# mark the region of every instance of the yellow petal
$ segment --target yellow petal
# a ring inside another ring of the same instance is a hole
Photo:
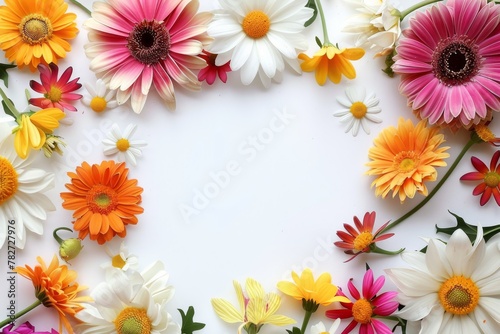
[[[235,323],[244,322],[244,315],[234,308],[232,304],[225,300],[220,298],[213,298],[211,301],[212,306],[217,315],[224,321],[230,323]]]

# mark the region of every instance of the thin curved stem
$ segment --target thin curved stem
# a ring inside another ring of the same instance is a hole
[[[401,12],[400,19],[400,21],[403,21],[404,18],[411,13],[416,10],[420,8],[436,2],[443,1],[441,0],[426,0],[412,6],[405,10]]]
[[[329,41],[328,30],[326,24],[326,20],[324,14],[323,8],[320,0],[315,0],[316,2],[317,8],[320,15],[321,22],[322,26],[323,34],[323,43],[324,45],[331,44],[330,39]]]
[[[91,11],[78,1],[76,0],[70,0],[70,2],[74,4],[78,7],[84,11],[90,16],[91,16]]]
[[[19,318],[33,309],[40,305],[41,305],[41,301],[37,299],[35,302],[19,312],[15,314],[13,318],[9,317],[4,320],[1,322],[0,323],[0,329]]]

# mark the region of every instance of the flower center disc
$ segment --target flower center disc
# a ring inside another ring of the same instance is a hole
[[[465,36],[460,36],[458,37],[448,38],[441,41],[434,52],[431,64],[432,64],[434,74],[440,81],[449,86],[461,85],[470,81],[477,73],[479,68],[480,58],[477,51],[478,47],[469,39]]]
[[[367,108],[365,104],[362,102],[355,102],[351,105],[350,109],[350,113],[357,119],[361,119],[365,116],[367,112]]]
[[[495,188],[499,185],[500,181],[500,176],[498,173],[494,172],[487,172],[485,176],[484,181],[487,186],[491,188]]]
[[[145,65],[150,65],[155,64],[167,57],[170,49],[170,36],[164,24],[154,20],[150,21],[145,20],[140,23],[136,24],[133,30],[127,38],[127,46],[134,58]]]
[[[152,326],[149,318],[148,318],[146,310],[138,308],[132,307],[127,307],[121,311],[114,321],[115,327],[117,334],[147,334],[151,333]]]
[[[107,214],[115,209],[117,205],[116,194],[114,190],[104,185],[98,184],[91,189],[87,195],[87,201],[90,209],[93,213],[98,212],[102,214]]]
[[[371,318],[373,312],[371,304],[365,299],[359,299],[353,304],[352,311],[353,317],[356,322],[363,324],[370,322]]]
[[[439,300],[446,312],[458,315],[466,315],[473,311],[477,305],[479,300],[479,289],[476,285],[470,278],[466,278],[462,276],[453,276],[443,283],[438,292]]]
[[[405,152],[401,152],[395,157],[394,162],[396,164],[395,168],[401,172],[405,173],[413,171],[417,167],[419,159],[417,155],[413,152],[412,151],[408,152],[407,151]]]
[[[0,156],[0,205],[10,199],[16,192],[18,187],[18,183],[17,172],[9,161],[5,158]]]
[[[128,150],[130,146],[130,142],[126,139],[125,138],[121,138],[116,142],[116,146],[119,151],[124,152]]]
[[[362,251],[366,248],[371,244],[373,240],[373,236],[372,233],[366,231],[361,233],[354,239],[353,246],[356,251]]]
[[[19,25],[19,31],[24,41],[31,45],[38,44],[51,37],[53,30],[50,20],[43,16],[39,14],[31,14],[24,17],[21,21]]]
[[[90,106],[93,111],[98,113],[104,111],[107,105],[105,98],[96,96],[97,97],[93,97],[90,103]]]
[[[52,86],[49,92],[45,94],[45,97],[51,101],[54,102],[58,102],[61,100],[62,92],[60,88]]]
[[[247,36],[254,39],[258,39],[264,37],[270,29],[270,20],[268,16],[263,12],[259,10],[255,10],[248,13],[243,20],[242,25],[243,30]]]
[[[111,262],[112,262],[112,266],[116,268],[122,269],[125,265],[127,263],[123,259],[120,254],[116,254],[118,255],[113,256]]]

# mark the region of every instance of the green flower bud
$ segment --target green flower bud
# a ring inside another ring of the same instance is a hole
[[[77,257],[83,247],[79,238],[71,238],[63,240],[56,234],[60,230],[65,230],[73,232],[70,228],[61,227],[54,230],[53,235],[56,240],[60,245],[59,250],[59,254],[61,258],[65,261],[69,263],[69,261]]]

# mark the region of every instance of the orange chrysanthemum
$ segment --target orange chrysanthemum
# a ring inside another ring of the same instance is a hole
[[[16,267],[16,272],[21,275],[31,280],[35,289],[35,296],[44,306],[56,309],[59,314],[60,321],[59,332],[62,333],[62,326],[64,326],[70,334],[74,332],[67,318],[68,315],[74,316],[78,312],[83,309],[81,302],[87,302],[92,300],[90,296],[77,296],[81,292],[87,288],[79,285],[75,280],[78,277],[76,271],[71,270],[65,265],[59,265],[59,260],[55,254],[48,268],[42,258],[36,257],[39,264],[32,268],[30,266],[22,267]]]
[[[71,49],[68,40],[75,38],[78,32],[76,25],[76,13],[65,13],[69,6],[62,0],[5,0],[6,6],[0,6],[0,48],[5,51],[5,57],[16,64],[20,69],[27,65],[33,73],[40,63],[46,64],[57,63],[57,59],[64,58]]]
[[[99,165],[95,164],[91,166],[86,162],[77,168],[75,173],[69,171],[68,175],[71,179],[71,183],[65,185],[70,192],[61,193],[64,209],[75,210],[73,214],[75,230],[79,231],[79,238],[82,239],[89,235],[91,240],[96,240],[100,245],[110,240],[116,235],[122,237],[126,236],[126,225],[138,223],[136,215],[142,213],[143,209],[140,205],[143,189],[137,186],[137,179],[128,179],[128,170],[124,163],[117,164],[113,161],[104,161]]]
[[[436,166],[446,166],[444,159],[448,158],[449,154],[444,152],[450,147],[439,147],[444,141],[444,136],[439,133],[439,129],[428,127],[425,121],[421,121],[415,126],[411,120],[400,118],[398,122],[398,128],[388,126],[374,141],[374,146],[369,151],[369,157],[372,161],[366,164],[371,169],[365,174],[378,176],[371,184],[376,187],[376,195],[384,198],[392,190],[394,198],[399,193],[400,202],[404,201],[406,197],[413,198],[417,192],[426,196],[428,192],[425,182],[436,180],[437,176]]]

